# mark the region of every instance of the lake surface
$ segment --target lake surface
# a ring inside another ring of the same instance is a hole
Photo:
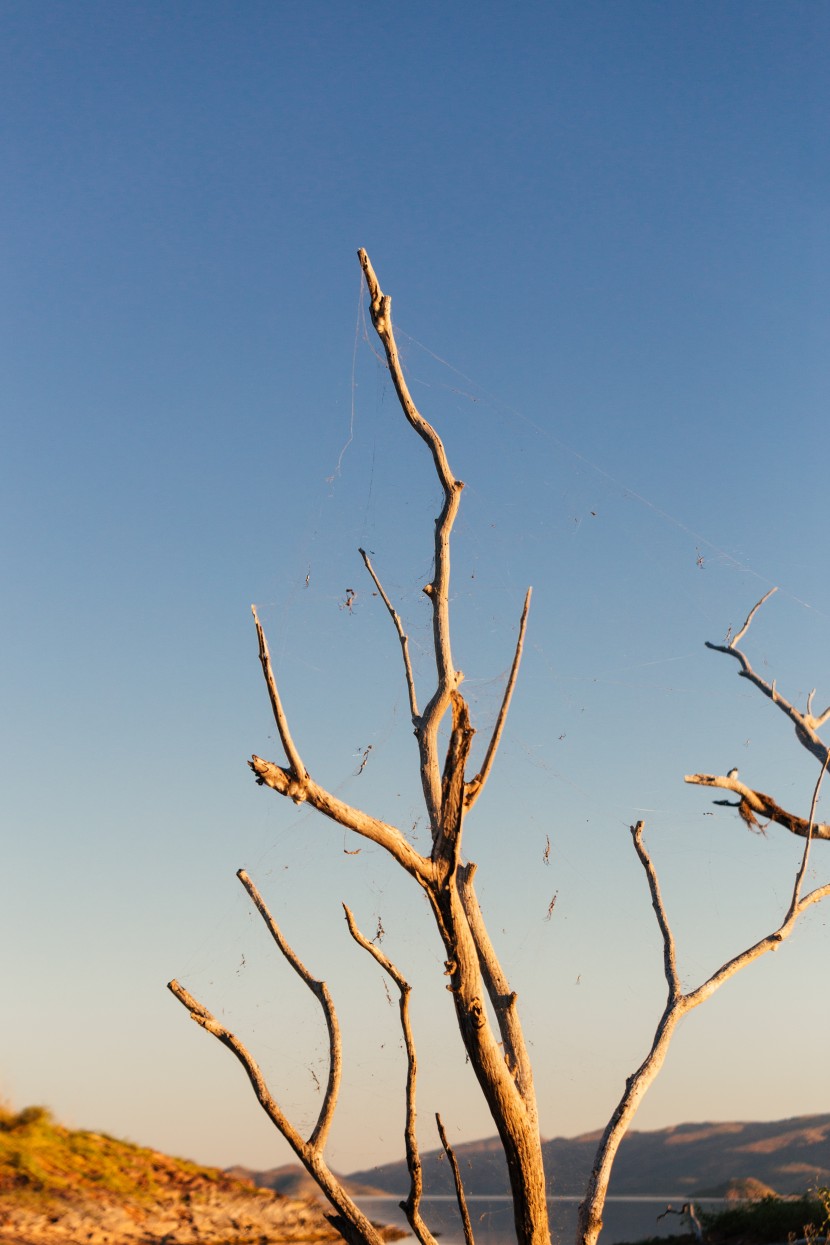
[[[600,1245],[614,1245],[618,1242],[635,1241],[654,1236],[670,1237],[689,1230],[679,1215],[670,1215],[657,1222],[657,1218],[670,1203],[678,1210],[689,1195],[676,1195],[659,1197],[609,1197],[606,1202]],[[511,1203],[508,1197],[492,1198],[468,1197],[468,1208],[477,1245],[515,1245]],[[434,1235],[440,1236],[441,1245],[464,1245],[463,1229],[454,1196],[423,1197],[421,1205],[422,1216]],[[580,1197],[555,1197],[548,1201],[553,1241],[568,1245],[573,1240]],[[398,1225],[408,1231],[408,1225],[395,1197],[378,1196],[356,1198],[363,1212],[375,1222]],[[702,1199],[695,1200],[695,1205],[702,1210],[715,1210],[722,1204],[719,1199]]]

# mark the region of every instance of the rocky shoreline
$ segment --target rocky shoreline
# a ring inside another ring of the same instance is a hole
[[[339,1235],[326,1220],[320,1207],[306,1200],[297,1200],[242,1187],[236,1190],[222,1189],[205,1190],[144,1204],[128,1198],[121,1202],[66,1199],[43,1207],[0,1204],[0,1240],[6,1245],[196,1245],[261,1245],[265,1242],[312,1243],[339,1240]]]
[[[0,1109],[0,1245],[312,1245],[341,1239],[319,1202],[302,1194],[286,1195],[213,1168],[208,1168],[98,1133],[67,1129],[56,1122],[45,1108],[32,1107],[16,1113]],[[394,1228],[383,1233],[390,1240],[401,1234]]]

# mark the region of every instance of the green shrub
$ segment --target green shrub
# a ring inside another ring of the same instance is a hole
[[[794,1239],[817,1239],[827,1232],[830,1200],[827,1190],[817,1190],[815,1194],[792,1200],[770,1196],[755,1202],[742,1203],[721,1211],[701,1214],[706,1239],[716,1245],[736,1241],[752,1242],[756,1245],[769,1245]]]

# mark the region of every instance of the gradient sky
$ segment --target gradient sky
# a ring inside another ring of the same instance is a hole
[[[689,986],[779,923],[788,900],[799,849],[780,829],[757,837],[682,775],[739,766],[746,781],[806,814],[816,770],[780,714],[736,677],[737,664],[708,651],[773,583],[781,586],[750,632],[748,652],[791,699],[829,702],[827,555],[830,9],[822,3],[400,3],[4,2],[2,17],[2,530],[3,876],[0,904],[0,1094],[14,1105],[47,1102],[61,1119],[213,1163],[269,1167],[289,1159],[230,1054],[192,1024],[164,987],[175,975],[248,1041],[287,1110],[304,1127],[315,1117],[326,1068],[323,1028],[310,996],[274,954],[233,873],[246,866],[310,970],[327,980],[344,1023],[346,1080],[329,1156],[343,1170],[402,1155],[402,1057],[397,1022],[375,964],[347,938],[341,899],[411,980],[421,1066],[421,1145],[431,1149],[436,1108],[456,1141],[493,1133],[452,1026],[438,941],[418,887],[337,828],[255,786],[244,763],[252,751],[280,759],[257,662],[249,604],[260,607],[295,737],[316,779],[425,840],[398,643],[356,553],[365,544],[409,629],[422,690],[430,681],[427,582],[438,490],[424,447],[404,424],[368,326],[355,250],[365,245],[389,293],[412,392],[443,435],[455,474],[467,482],[454,545],[455,660],[465,672],[481,748],[500,702],[525,586],[535,589],[524,668],[498,765],[465,833],[486,915],[524,1009],[546,1136],[601,1127],[649,1042],[664,999],[660,938],[626,827],[643,816]],[[815,1041],[830,1026],[828,908],[813,911],[794,938],[687,1019],[636,1127],[657,1127],[692,1119],[771,1118],[830,1109],[830,1077]],[[809,880],[830,877],[830,844],[816,844]]]

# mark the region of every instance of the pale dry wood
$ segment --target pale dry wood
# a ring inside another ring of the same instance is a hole
[[[434,866],[430,859],[420,855],[396,827],[368,815],[341,800],[320,786],[308,775],[299,782],[290,771],[254,755],[249,763],[258,783],[267,786],[298,803],[307,802],[318,811],[338,824],[374,842],[388,851],[405,869],[423,883],[434,877]]]
[[[537,1107],[531,1061],[529,1057],[517,1006],[517,993],[511,989],[489,936],[474,888],[475,865],[471,862],[461,867],[458,872],[461,897],[470,930],[476,946],[483,980],[495,1014],[504,1050],[504,1059],[525,1105],[531,1122],[538,1127]]]
[[[309,1145],[320,1150],[325,1146],[336,1106],[342,1074],[342,1039],[334,1005],[325,982],[314,978],[290,946],[269,910],[262,896],[246,871],[239,869],[237,876],[257,909],[282,955],[318,1001],[324,1014],[329,1040],[329,1073],[323,1101],[316,1125],[309,1139]]]
[[[398,635],[401,646],[410,705],[411,716],[414,725],[418,727],[420,723],[414,679],[409,651],[408,638],[403,628],[402,620],[393,606],[378,577],[367,553],[363,548],[359,548],[359,552],[370,575],[390,615]]]
[[[422,783],[434,837],[438,836],[441,802],[438,733],[441,722],[450,704],[451,693],[457,689],[464,675],[453,666],[449,610],[450,559],[450,536],[459,505],[463,483],[455,478],[450,468],[441,438],[420,412],[412,399],[401,366],[391,318],[391,297],[383,293],[366,251],[360,248],[358,255],[369,293],[372,323],[383,345],[391,377],[403,412],[409,423],[430,449],[444,496],[444,503],[435,524],[433,580],[424,589],[432,604],[434,652],[437,672],[437,686],[420,719],[418,737],[421,754]]]
[[[276,726],[288,760],[291,771],[295,779],[301,781],[307,774],[290,732],[273,673],[267,641],[257,613],[256,606],[251,607],[258,639],[260,660],[269,695]]]
[[[810,834],[815,839],[830,839],[830,824],[813,822],[786,811],[770,796],[762,792],[754,790],[738,779],[728,776],[691,774],[684,777],[686,783],[723,789],[731,791],[741,797],[738,805],[728,801],[714,801],[729,807],[737,808],[745,822],[750,825],[756,824],[755,813],[781,825],[797,836],[806,837]],[[825,757],[824,766],[828,763]]]
[[[510,673],[497,720],[479,773],[465,785],[465,807],[471,808],[480,794],[489,776],[502,735],[520,666],[530,604],[532,589],[528,588],[520,621],[518,638]]]
[[[441,1142],[452,1170],[457,1202],[462,1220],[465,1241],[465,1245],[475,1245],[473,1231],[468,1210],[461,1174],[455,1153],[448,1140],[440,1114],[436,1112],[435,1118]]]
[[[801,897],[800,890],[805,873],[812,835],[808,833],[787,911],[781,924],[769,934],[725,963],[697,988],[686,993],[682,992],[677,971],[675,944],[661,895],[655,869],[643,840],[644,822],[638,822],[631,830],[635,849],[646,873],[664,949],[664,969],[668,987],[667,1001],[648,1054],[642,1064],[627,1080],[624,1092],[605,1130],[597,1151],[583,1202],[580,1206],[577,1237],[578,1245],[594,1245],[602,1227],[602,1215],[612,1168],[617,1151],[642,1099],[663,1065],[675,1030],[681,1018],[712,996],[721,986],[738,972],[768,952],[776,950],[791,934],[800,916],[811,906],[830,896],[830,882]],[[814,791],[811,818],[814,814],[825,766]]]
[[[830,747],[821,740],[816,732],[830,717],[830,707],[816,717],[811,710],[815,689],[809,694],[806,712],[802,714],[777,690],[775,681],[767,682],[753,669],[748,659],[738,645],[746,635],[756,614],[765,603],[778,589],[773,587],[754,605],[738,633],[724,644],[706,643],[707,648],[733,656],[741,666],[739,674],[755,685],[762,693],[782,710],[793,724],[798,741],[820,761],[824,762],[830,754]]]
[[[299,803],[306,802],[332,820],[385,848],[426,890],[445,948],[456,1019],[469,1058],[503,1142],[512,1189],[517,1238],[521,1245],[549,1245],[544,1171],[532,1079],[522,1073],[517,1082],[514,1051],[520,1051],[514,995],[506,1010],[515,1014],[505,1027],[505,1015],[499,1015],[499,1026],[511,1036],[504,1042],[511,1068],[489,1024],[482,973],[486,974],[487,991],[510,995],[488,939],[473,933],[459,890],[460,853],[467,788],[465,770],[473,734],[467,706],[458,689],[463,677],[455,668],[452,657],[449,613],[450,539],[463,485],[452,473],[441,438],[415,407],[401,369],[391,318],[391,300],[381,290],[366,252],[358,252],[369,290],[372,319],[381,341],[404,415],[430,449],[443,494],[443,504],[435,523],[433,578],[424,590],[431,602],[437,683],[424,711],[419,715],[404,629],[365,554],[363,559],[396,626],[401,643],[420,756],[420,776],[433,839],[431,857],[420,856],[397,828],[345,803],[315,782],[307,772],[290,737],[260,627],[258,631],[263,669],[288,763],[286,768],[256,756],[249,762],[258,782]],[[505,698],[475,791],[479,791],[493,762],[518,671],[527,615],[528,597]],[[439,728],[450,706],[454,718],[443,771],[439,761]]]
[[[168,989],[187,1010],[194,1021],[232,1051],[245,1070],[261,1106],[334,1207],[336,1214],[332,1219],[343,1237],[352,1245],[383,1245],[383,1237],[354,1203],[325,1162],[319,1140],[313,1136],[306,1141],[290,1122],[270,1092],[258,1064],[240,1039],[223,1025],[175,979],[168,983]]]
[[[423,1175],[416,1129],[416,1106],[417,1058],[409,1011],[411,987],[394,964],[377,945],[366,939],[359,929],[350,908],[344,904],[344,911],[351,936],[365,950],[370,954],[395,983],[399,992],[399,1011],[407,1058],[407,1078],[405,1098],[405,1125],[404,1136],[407,1167],[410,1175],[410,1189],[407,1199],[400,1204],[417,1239],[423,1245],[438,1245],[423,1219],[420,1210],[423,1188]]]

